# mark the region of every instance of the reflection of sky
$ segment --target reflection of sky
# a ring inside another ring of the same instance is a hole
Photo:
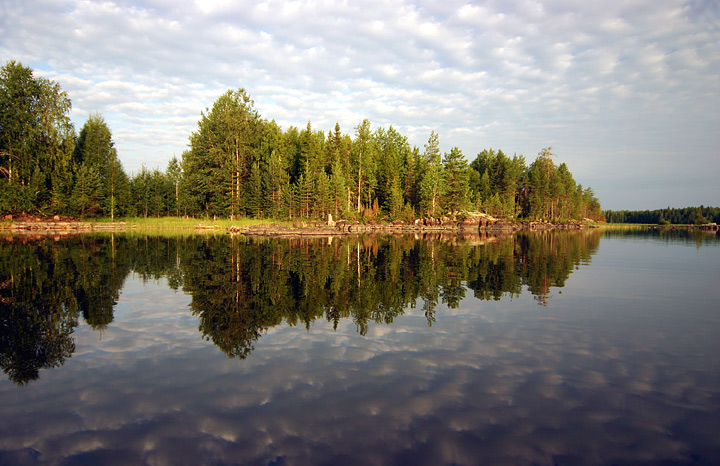
[[[343,320],[335,332],[329,322],[317,321],[310,328],[279,326],[264,334],[247,360],[230,359],[202,338],[187,305],[191,297],[168,290],[164,282],[143,284],[130,276],[120,297],[114,322],[101,334],[81,325],[74,335],[78,350],[61,368],[41,372],[40,379],[20,389],[4,379],[0,385],[0,464],[62,463],[145,464],[653,464],[689,460],[691,453],[701,465],[720,461],[720,310],[710,305],[720,297],[716,282],[720,272],[720,247],[691,248],[661,247],[653,243],[604,239],[590,266],[576,269],[563,289],[552,288],[548,307],[539,307],[529,294],[496,302],[466,298],[455,311],[438,306],[437,320],[430,329],[420,309],[410,310],[390,326],[373,324],[363,338],[350,320]]]

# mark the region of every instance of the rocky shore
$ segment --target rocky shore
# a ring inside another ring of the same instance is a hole
[[[227,228],[199,223],[191,228],[196,231],[212,231],[251,236],[333,236],[365,234],[391,234],[395,235],[414,234],[425,237],[474,236],[487,234],[495,236],[520,231],[578,230],[595,227],[579,222],[574,222],[557,224],[547,222],[533,221],[518,222],[499,219],[477,212],[465,212],[451,217],[429,218],[417,219],[411,223],[398,220],[391,222],[382,222],[371,220],[362,223],[357,221],[341,220],[333,221],[331,215],[326,222],[316,221],[298,221],[291,225],[274,223],[246,226],[231,226]],[[65,236],[93,232],[121,232],[134,227],[123,222],[85,222],[74,219],[55,218],[53,219],[27,218],[15,219],[10,223],[0,224],[0,231],[16,235]]]
[[[483,213],[464,213],[464,215],[453,217],[430,218],[418,219],[411,223],[398,220],[391,222],[379,222],[371,220],[363,223],[357,221],[339,220],[334,222],[330,216],[327,222],[308,221],[296,223],[292,226],[273,224],[238,227],[230,227],[227,231],[231,234],[242,234],[248,236],[329,236],[363,234],[412,234],[475,235],[482,233],[500,234],[524,231],[579,230],[585,228],[595,228],[579,222],[574,222],[558,224],[537,221],[531,222],[519,222],[497,219]]]
[[[68,235],[92,232],[108,232],[123,231],[127,228],[125,222],[106,222],[98,223],[73,220],[60,220],[25,219],[7,224],[0,224],[0,231],[10,232],[12,234],[49,235]]]

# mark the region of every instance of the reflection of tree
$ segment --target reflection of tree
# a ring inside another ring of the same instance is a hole
[[[115,258],[115,237],[85,236],[81,238],[68,238],[58,241],[43,239],[32,241],[13,240],[0,242],[0,366],[10,379],[19,384],[24,384],[38,377],[40,369],[55,367],[63,364],[65,359],[71,356],[75,348],[72,335],[80,314],[92,328],[103,328],[112,321],[114,307],[124,280],[130,269],[130,256],[124,253]]]
[[[351,238],[330,242],[314,239],[271,240],[263,239],[200,237],[189,240],[181,261],[184,289],[193,296],[192,310],[199,317],[202,334],[232,357],[247,357],[264,331],[283,322],[292,325],[303,324],[308,330],[314,320],[325,318],[336,328],[342,319],[350,319],[364,336],[372,323],[390,324],[409,307],[414,308],[420,298],[423,302],[423,310],[430,326],[435,320],[436,305],[441,301],[451,308],[457,307],[465,296],[466,286],[474,291],[476,298],[497,300],[506,295],[517,296],[525,285],[540,303],[547,303],[551,287],[562,287],[574,267],[587,260],[599,243],[599,233],[564,233],[516,235],[479,245],[460,239],[449,241],[414,240],[407,238]]]
[[[39,369],[61,365],[74,351],[72,333],[80,316],[95,329],[103,329],[112,322],[115,305],[126,276],[132,270],[145,281],[167,277],[171,289],[181,288],[192,295],[191,310],[198,316],[200,332],[231,357],[246,358],[265,331],[282,323],[310,328],[317,319],[327,319],[336,329],[343,319],[354,323],[359,333],[365,335],[372,324],[391,324],[409,308],[415,308],[420,300],[429,325],[434,323],[439,302],[457,309],[469,288],[477,299],[492,300],[519,295],[525,285],[541,304],[546,304],[552,287],[562,287],[575,266],[587,262],[599,243],[600,232],[525,234],[500,238],[451,238],[443,240],[415,239],[407,237],[352,237],[329,242],[325,239],[272,239],[216,236],[159,237],[143,236],[85,236],[54,241],[50,240],[0,242],[0,365],[13,381],[21,384],[37,378]]]
[[[654,229],[626,227],[613,228],[604,229],[604,238],[620,238],[627,239],[636,237],[644,239],[652,238],[653,240],[669,244],[677,243],[680,244],[692,244],[698,249],[705,245],[716,245],[720,240],[720,232],[713,232],[691,229],[659,228]]]
[[[518,296],[525,285],[540,305],[547,306],[551,287],[563,287],[571,272],[582,263],[588,262],[592,254],[597,250],[602,232],[596,230],[588,232],[555,232],[518,234],[502,241],[488,243],[486,248],[476,252],[475,262],[471,265],[468,280],[468,287],[474,291],[476,297],[480,299],[500,299],[503,295]]]
[[[200,320],[200,329],[205,337],[210,340],[229,356],[244,358],[254,349],[253,343],[258,340],[263,330],[280,323],[276,305],[280,305],[285,293],[276,288],[276,283],[271,283],[273,267],[263,267],[263,262],[272,262],[275,256],[269,251],[258,251],[255,263],[241,263],[240,250],[234,242],[223,238],[208,237],[196,240],[194,246],[186,249],[183,258],[183,273],[184,289],[193,295],[191,306],[194,314],[198,315]],[[268,301],[264,307],[258,307],[257,296],[261,296]]]
[[[16,243],[0,243],[0,280],[3,284],[0,290],[0,366],[10,379],[18,384],[24,384],[38,378],[39,370],[63,364],[65,358],[70,356],[75,349],[71,335],[77,323],[77,315],[71,303],[72,287],[65,283],[55,281],[55,250],[49,242],[39,246]]]
[[[302,324],[308,329],[316,319],[325,318],[336,327],[342,319],[351,318],[362,335],[367,332],[370,322],[390,324],[419,294],[407,289],[417,285],[407,278],[417,275],[404,270],[402,257],[414,256],[414,241],[395,239],[383,241],[364,238],[331,242],[309,239],[277,240],[198,237],[200,243],[188,249],[182,261],[184,290],[193,296],[191,307],[200,320],[200,331],[230,356],[246,357],[263,331],[284,321],[290,325]],[[396,246],[403,241],[404,247]]]
[[[21,385],[38,378],[39,370],[58,366],[63,364],[65,358],[70,357],[76,348],[71,336],[78,319],[71,312],[67,312],[59,302],[55,302],[52,289],[47,289],[43,280],[34,274],[32,269],[24,269],[10,275],[11,285],[3,290],[0,306],[0,366],[12,381]],[[3,275],[4,281],[9,278]]]
[[[525,264],[523,272],[523,279],[528,288],[540,305],[547,306],[551,287],[563,287],[571,272],[582,263],[589,262],[591,254],[595,252],[599,244],[601,232],[597,231],[588,233],[580,234],[573,232],[563,232],[519,235],[517,237],[520,244]]]

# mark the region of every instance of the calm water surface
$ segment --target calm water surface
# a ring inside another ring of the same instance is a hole
[[[456,239],[375,238],[276,240],[203,236],[174,238],[107,236],[38,240],[0,239],[0,456],[0,464],[274,465],[615,464],[720,464],[720,242],[717,235],[587,232]]]

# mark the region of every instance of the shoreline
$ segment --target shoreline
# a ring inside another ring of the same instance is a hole
[[[585,223],[576,221],[565,223],[554,223],[539,221],[527,221],[523,222],[495,219],[477,222],[464,222],[445,219],[423,219],[412,224],[398,221],[389,223],[348,221],[340,220],[331,224],[319,221],[303,221],[290,225],[286,222],[273,221],[248,225],[227,225],[228,221],[218,224],[202,222],[191,224],[193,220],[189,220],[187,225],[173,226],[135,224],[131,221],[108,222],[48,220],[22,221],[11,223],[0,223],[0,235],[8,237],[54,237],[55,239],[92,233],[108,233],[187,234],[217,234],[242,235],[248,237],[330,237],[372,235],[390,235],[394,236],[415,235],[426,239],[483,237],[511,235],[521,231],[541,232],[560,231],[577,231],[590,229],[641,228],[658,231],[685,231],[720,232],[717,224],[693,225],[652,225]]]
[[[335,222],[307,221],[295,222],[292,226],[286,223],[272,222],[241,226],[235,225],[228,226],[201,222],[180,226],[165,227],[161,226],[143,226],[124,221],[116,222],[102,222],[67,220],[27,220],[4,224],[0,224],[0,234],[18,235],[61,236],[76,235],[88,233],[127,232],[187,231],[195,233],[218,232],[233,235],[278,237],[285,236],[341,236],[371,234],[433,234],[444,235],[510,234],[519,231],[566,231],[600,227],[600,225],[590,225],[579,222],[553,223],[539,221],[521,222],[497,219],[487,216],[480,216],[464,221],[459,221],[446,218],[436,218],[420,219],[412,223],[398,221],[387,223],[372,221],[365,223],[341,220]]]
[[[0,232],[40,234],[51,234],[68,232],[69,233],[111,232],[125,231],[127,227],[126,222],[94,222],[72,221],[22,221],[0,226]]]
[[[332,225],[322,222],[305,222],[295,227],[289,227],[273,224],[238,227],[231,226],[227,229],[229,234],[241,234],[247,236],[337,236],[371,234],[435,234],[450,235],[509,234],[519,231],[556,231],[579,230],[589,228],[599,228],[595,225],[587,225],[577,222],[562,224],[555,224],[544,222],[515,222],[503,220],[498,220],[490,222],[478,223],[447,221],[443,222],[433,218],[431,222],[410,224],[402,222],[380,223],[367,223],[340,221],[336,222]]]
[[[717,224],[713,223],[708,224],[696,225],[652,225],[648,226],[649,229],[658,230],[686,230],[690,231],[694,230],[703,231],[714,232],[720,231]]]

